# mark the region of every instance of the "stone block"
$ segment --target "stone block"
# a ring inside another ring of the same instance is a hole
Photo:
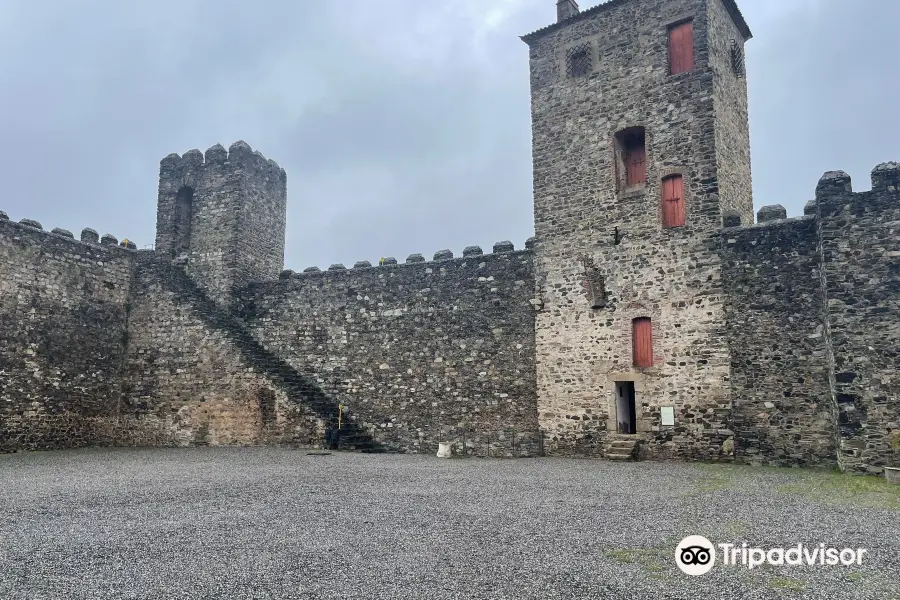
[[[873,191],[900,191],[900,163],[894,162],[887,162],[877,165],[871,174]]]
[[[60,228],[55,228],[51,230],[51,233],[74,239],[74,236],[72,232],[68,230]]]
[[[84,228],[81,233],[80,237],[80,241],[95,244],[99,243],[99,236],[98,232],[90,228]]]
[[[514,244],[510,241],[501,241],[494,244],[493,249],[493,253],[506,253],[514,251]]]
[[[817,213],[817,201],[814,199],[807,202],[804,207],[804,215],[811,216],[815,216]]]
[[[757,214],[757,219],[758,223],[763,223],[778,220],[783,220],[787,218],[787,212],[784,206],[778,204],[773,205],[768,205],[761,208]]]

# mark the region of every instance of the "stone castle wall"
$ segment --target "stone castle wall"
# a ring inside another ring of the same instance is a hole
[[[120,444],[144,446],[241,445],[272,443],[313,445],[321,441],[322,434],[315,411],[304,405],[305,394],[298,393],[274,372],[279,365],[278,359],[260,351],[236,322],[178,267],[172,266],[166,258],[150,254],[137,259],[134,271],[129,322],[129,342],[125,355],[123,412],[129,416],[122,429]]]
[[[440,252],[431,263],[415,255],[405,263],[294,275],[286,271],[279,282],[248,285],[235,300],[239,314],[233,313],[205,278],[195,281],[190,268],[162,252],[135,251],[116,246],[114,239],[92,244],[4,219],[0,221],[0,338],[3,451],[93,445],[178,446],[182,445],[284,443],[311,447],[322,442],[325,426],[336,424],[339,404],[344,403],[342,426],[352,445],[410,452],[435,452],[440,441],[454,442],[460,452],[488,456],[527,456],[539,453],[534,366],[534,285],[532,251],[514,251],[510,243],[499,243],[491,255],[469,247],[461,259]]]
[[[458,451],[479,455],[510,456],[534,455],[540,447],[536,409],[534,333],[534,283],[531,251],[514,251],[509,243],[495,245],[495,253],[484,255],[476,248],[468,248],[461,258],[451,258],[449,252],[438,253],[430,263],[415,254],[402,265],[369,266],[364,262],[350,270],[337,265],[324,272],[285,273],[279,283],[250,286],[240,297],[244,320],[259,342],[302,372],[310,373],[328,396],[339,402],[376,441],[392,451],[434,453],[440,441],[455,443]]]
[[[892,460],[891,437],[900,434],[900,353],[897,349],[900,334],[900,165],[886,162],[872,171],[872,191],[853,194],[849,176],[842,172],[828,172],[819,183],[815,200],[808,204],[803,217],[785,220],[785,210],[778,205],[761,208],[759,226],[724,228],[720,236],[727,293],[727,331],[731,352],[731,379],[736,458],[742,462],[790,466],[840,465],[844,470],[877,473]]]
[[[56,229],[48,233],[35,221],[12,222],[0,211],[0,451],[75,447],[111,443],[115,439],[120,411],[123,350],[127,342],[127,317],[131,265],[135,252],[116,246],[115,239],[104,237],[108,245],[99,245],[96,234],[86,229],[85,238],[95,243],[76,241],[69,232]]]
[[[736,459],[742,462],[788,466],[834,464],[836,437],[828,374],[829,370],[824,323],[824,301],[815,217],[807,216],[795,219],[770,221],[756,226],[724,229],[721,235],[725,281],[728,298],[726,305],[727,333],[731,356],[730,382],[732,393]]]
[[[829,347],[833,355],[833,393],[837,412],[840,466],[846,470],[879,472],[891,458],[890,436],[900,434],[900,166],[896,162],[878,165],[872,173],[872,191],[853,194],[849,176],[842,172],[830,172],[820,181],[816,194],[815,210],[818,218],[820,250],[824,267],[823,279],[827,300]]]
[[[0,451],[92,445],[317,444],[341,416],[345,448],[433,453],[440,442],[452,442],[459,452],[481,456],[616,455],[636,440],[640,456],[798,466],[839,465],[854,472],[879,472],[891,457],[890,439],[900,434],[900,268],[900,166],[888,162],[873,171],[873,191],[854,194],[844,172],[826,173],[803,217],[788,220],[782,206],[764,207],[753,225],[746,87],[739,58],[749,31],[732,0],[613,0],[580,13],[567,3],[563,21],[523,37],[530,46],[536,239],[521,252],[502,242],[488,255],[470,246],[459,259],[442,250],[430,262],[414,254],[401,266],[394,259],[294,273],[283,269],[286,204],[286,172],[243,142],[168,156],[161,162],[156,249],[148,253],[86,229],[78,242],[66,231],[43,232],[35,222],[13,223],[0,212]],[[673,75],[668,66],[668,30],[693,19],[694,69]],[[683,177],[686,225],[667,229],[662,226],[662,179],[675,173]],[[643,130],[647,183],[625,186],[622,136]],[[634,383],[637,434],[620,434],[615,394],[620,382]],[[632,325],[637,318],[652,319],[652,366],[634,366]]]
[[[283,273],[279,281],[246,285],[235,299],[237,315],[215,302],[182,268],[158,253],[129,250],[86,230],[83,243],[64,231],[45,232],[32,222],[14,223],[0,216],[0,355],[3,450],[59,448],[84,445],[317,444],[342,403],[345,420],[382,448],[407,452],[434,452],[439,441],[455,442],[459,450],[479,455],[524,456],[540,451],[536,324],[550,308],[535,293],[534,256],[542,247],[517,252],[502,243],[488,256],[471,247],[460,259],[441,252],[431,262],[414,255],[403,265],[335,267],[325,272]],[[734,435],[735,458],[740,462],[797,466],[840,465],[850,471],[877,472],[890,460],[889,438],[900,430],[900,402],[897,391],[900,279],[900,167],[886,163],[873,172],[873,191],[853,194],[846,174],[828,173],[804,216],[787,220],[781,207],[763,207],[758,225],[733,227],[735,215],[726,215],[726,226],[704,241],[721,259],[724,318],[717,333],[727,342],[731,406],[717,407],[716,418],[733,431],[714,431],[716,436]],[[571,332],[593,326],[603,310],[620,335],[606,347],[601,342],[583,362],[603,366],[602,353],[628,357],[628,324],[632,315],[650,314],[658,324],[659,353],[667,353],[666,338],[684,339],[683,324],[703,319],[704,298],[689,303],[623,302],[622,295],[641,293],[627,284],[642,262],[626,253],[609,285],[605,309],[591,310],[583,286],[567,302],[587,315],[571,319]],[[656,456],[701,458],[688,448],[708,430],[701,411],[677,414],[677,427],[667,430],[651,411],[644,410],[644,434]],[[639,393],[649,390],[646,381],[677,360],[667,357],[635,377]],[[704,270],[687,262],[685,288],[702,289]],[[604,454],[603,449],[574,445],[547,448],[559,454]],[[582,264],[572,275],[573,289],[584,275]],[[611,370],[607,381],[636,374]],[[693,416],[701,426],[694,431],[682,424]],[[576,368],[559,361],[554,368]]]

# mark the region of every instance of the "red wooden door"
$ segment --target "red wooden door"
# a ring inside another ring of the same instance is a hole
[[[682,175],[673,175],[663,179],[663,205],[662,209],[663,217],[663,226],[667,228],[679,227],[684,225],[686,220],[685,215],[684,193],[683,186],[683,179]]]
[[[640,143],[634,142],[627,148],[625,160],[626,164],[626,185],[630,186],[645,183],[646,181],[646,152],[642,139]]]
[[[694,47],[693,24],[691,21],[674,26],[670,29],[669,40],[670,73],[674,75],[692,70],[694,66]]]
[[[639,318],[633,320],[633,363],[635,367],[645,368],[653,366],[652,331],[652,323],[650,318]]]

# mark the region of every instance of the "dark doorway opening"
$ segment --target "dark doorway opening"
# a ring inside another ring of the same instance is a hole
[[[276,400],[274,392],[267,388],[260,388],[257,392],[257,398],[263,427],[268,427],[274,424],[276,419]]]
[[[636,399],[635,386],[634,382],[616,382],[616,411],[617,429],[618,433],[623,434],[633,435],[637,433],[636,405]]]

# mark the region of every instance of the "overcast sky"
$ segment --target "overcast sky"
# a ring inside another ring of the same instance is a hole
[[[85,226],[134,240],[140,248],[154,241],[158,163],[165,155],[242,139],[285,168],[288,174],[288,268],[367,260],[452,249],[458,256],[465,245],[479,244],[487,251],[496,240],[510,239],[520,248],[533,231],[527,46],[517,37],[555,21],[554,0],[43,0],[0,0],[0,176],[3,182],[0,206],[14,220],[28,217],[78,233]],[[747,50],[755,205],[781,203],[798,216],[824,170],[843,169],[852,175],[856,190],[870,189],[869,172],[879,162],[900,159],[900,1],[888,0],[738,0],[755,36]]]

